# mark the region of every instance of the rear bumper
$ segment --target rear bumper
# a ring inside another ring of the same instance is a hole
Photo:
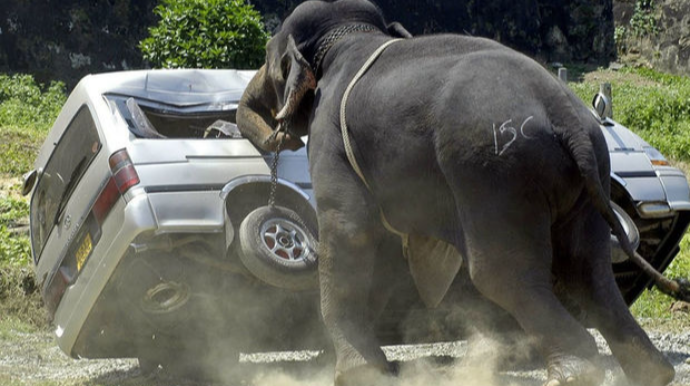
[[[138,236],[146,232],[155,235],[178,233],[199,234],[223,234],[226,225],[223,202],[219,196],[219,191],[203,187],[184,191],[158,191],[148,194],[142,187],[135,190],[113,208],[103,227],[101,241],[95,247],[91,257],[75,282],[67,288],[56,311],[53,322],[59,347],[70,356],[77,357],[80,353],[74,353],[74,346],[88,319],[104,289],[129,250],[136,252],[146,248],[135,243]]]
[[[58,345],[62,351],[71,356],[77,357],[73,352],[74,345],[90,313],[107,283],[129,247],[132,240],[143,232],[156,229],[156,218],[146,195],[139,195],[126,202],[122,200],[115,206],[103,227],[103,239],[95,248],[89,261],[84,267],[75,283],[67,288],[62,298],[54,316],[53,322]]]
[[[209,242],[207,261],[217,259],[221,262],[226,261],[226,252],[234,237],[234,226],[225,207],[235,202],[226,202],[227,197],[234,189],[253,184],[268,184],[269,177],[261,178],[240,178],[233,183],[221,186],[141,187],[134,188],[113,208],[102,229],[103,235],[74,284],[67,289],[55,313],[54,322],[58,344],[62,351],[73,357],[116,357],[131,356],[151,345],[151,331],[158,329],[158,322],[135,316],[139,298],[122,286],[138,287],[141,281],[127,284],[135,275],[131,269],[132,261],[144,259],[151,265],[167,266],[179,258],[169,242],[171,238],[192,236],[193,240],[201,238]],[[295,185],[281,180],[282,188],[290,191],[302,205],[312,211],[308,195]],[[207,280],[209,273],[200,271],[191,261],[184,261],[181,266],[192,280]],[[236,286],[232,292],[256,290],[240,277],[226,275],[224,280],[228,286]],[[209,290],[199,291],[194,287],[195,293],[207,297]],[[194,311],[194,318],[203,319],[202,313]],[[159,256],[150,260],[150,251]],[[280,197],[288,197],[284,190]],[[298,305],[303,301],[294,298]],[[271,307],[267,307],[266,312],[271,313]]]

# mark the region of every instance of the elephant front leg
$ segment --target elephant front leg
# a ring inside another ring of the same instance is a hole
[[[368,212],[355,210],[346,212],[331,210],[321,211],[319,215],[320,248],[319,261],[322,312],[325,324],[333,340],[336,354],[335,385],[371,383],[371,379],[361,379],[373,376],[377,377],[390,371],[389,365],[378,343],[374,332],[375,316],[369,301],[374,279],[375,261],[378,242],[385,237],[384,230]]]

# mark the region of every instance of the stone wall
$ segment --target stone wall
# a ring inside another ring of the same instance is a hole
[[[615,52],[613,36],[614,26],[611,0],[391,0],[376,0],[389,21],[399,21],[414,34],[422,34],[442,32],[453,32],[493,38],[521,51],[546,61],[568,61],[605,63],[614,58]],[[256,0],[251,2],[267,17],[267,25],[274,27],[299,0]]]
[[[138,42],[147,35],[147,26],[155,24],[155,16],[152,11],[157,1],[153,0],[0,0],[0,71],[33,73],[42,83],[57,78],[72,86],[83,76],[90,73],[136,68],[141,68],[144,64],[137,46]]]
[[[615,25],[620,32],[625,31],[620,47],[621,60],[651,66],[658,70],[680,75],[690,75],[690,0],[659,0],[650,12],[655,28],[651,31],[636,31],[632,21],[635,17],[636,10],[635,6],[636,2],[632,0],[626,1],[614,1]]]
[[[147,28],[157,21],[152,11],[159,0],[0,0],[0,72],[19,72],[32,73],[42,82],[60,78],[72,87],[82,76],[90,73],[146,67],[137,46],[139,41],[147,36]],[[614,56],[612,0],[376,0],[390,21],[399,20],[414,34],[442,32],[455,32],[494,38],[543,61],[567,61],[606,63]],[[275,28],[300,0],[250,0],[264,16],[269,29]]]

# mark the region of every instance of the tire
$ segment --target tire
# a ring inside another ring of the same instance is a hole
[[[317,241],[314,235],[314,225],[305,223],[296,212],[284,207],[277,207],[263,206],[249,213],[242,222],[239,229],[239,257],[249,271],[260,280],[274,287],[296,291],[318,289],[317,257],[316,252]]]

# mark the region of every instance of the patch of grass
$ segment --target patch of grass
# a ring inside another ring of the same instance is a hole
[[[24,197],[12,195],[6,196],[0,193],[0,266],[8,265],[18,267],[25,267],[30,265],[30,260],[31,252],[29,239],[25,229],[28,225],[29,207],[28,202]]]
[[[0,174],[20,175],[30,170],[38,150],[49,129],[52,125],[66,99],[65,86],[60,82],[53,82],[47,86],[38,83],[29,75],[10,75],[0,74]]]
[[[0,74],[0,127],[10,127],[30,129],[46,132],[53,123],[66,99],[65,85],[61,82],[53,82],[49,85],[38,84],[31,75],[11,75]]]
[[[8,190],[0,192],[0,314],[4,323],[15,318],[37,327],[46,326],[47,322],[45,313],[35,279],[35,274],[32,268],[30,243],[28,235],[24,228],[28,225],[29,208],[27,199],[16,194],[17,184],[1,185]],[[2,328],[5,324],[0,324],[0,335]]]
[[[639,135],[650,144],[658,149],[668,158],[681,161],[690,161],[690,78],[660,73],[649,69],[639,68],[624,68],[619,73],[609,70],[599,71],[601,81],[609,81],[612,85],[614,119]],[[593,96],[598,90],[598,82],[588,82],[586,76],[584,82],[574,82],[568,85],[589,105]]]
[[[33,169],[33,163],[40,147],[47,133],[39,130],[32,131],[19,127],[0,127],[0,138],[3,138],[0,142],[0,174],[5,174],[15,176],[19,176]]]
[[[18,334],[33,333],[37,331],[36,326],[25,322],[25,321],[15,316],[5,316],[2,318],[0,318],[0,340],[6,341],[11,340],[19,339]]]
[[[21,197],[18,177],[33,168],[33,162],[43,141],[66,99],[65,86],[59,82],[53,82],[47,86],[39,84],[29,75],[11,75],[0,74],[0,267],[0,318],[3,323],[0,327],[0,335],[10,321],[21,320],[24,324],[36,327],[44,327],[48,325],[32,267],[29,238],[26,230],[29,210],[27,198]]]
[[[652,290],[647,291],[632,305],[631,310],[635,316],[639,318],[662,319],[667,323],[676,320],[676,322],[683,321],[686,323],[686,327],[690,327],[690,309],[666,295],[662,293],[654,287]],[[681,242],[680,246],[681,250],[665,272],[666,276],[672,278],[690,278],[690,233],[687,233]]]
[[[37,286],[33,269],[27,266],[21,267],[4,264],[0,264],[0,314],[3,320],[7,318],[15,318],[21,321],[25,325],[29,325],[38,328],[45,328],[48,324],[47,315],[42,303],[40,292]]]

